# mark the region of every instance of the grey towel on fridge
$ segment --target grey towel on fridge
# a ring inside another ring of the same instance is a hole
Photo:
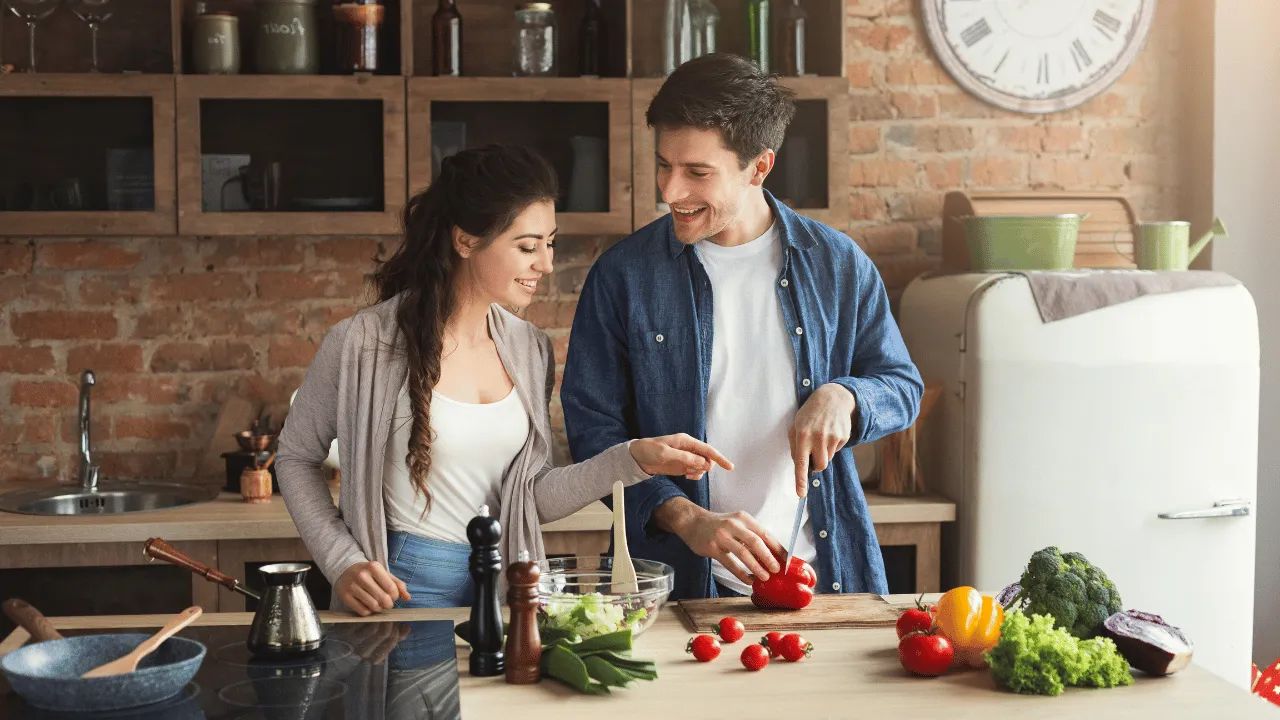
[[[1047,323],[1067,318],[1148,295],[1183,291],[1199,288],[1237,285],[1240,281],[1224,273],[1211,271],[1080,270],[1076,271],[1021,271],[1017,273],[1027,278],[1042,320]]]

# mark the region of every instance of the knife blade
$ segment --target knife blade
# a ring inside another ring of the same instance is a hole
[[[790,564],[790,560],[793,556],[803,518],[807,497],[808,496],[799,498],[796,511],[791,538],[789,544],[785,562],[782,568],[783,575],[785,574]]]

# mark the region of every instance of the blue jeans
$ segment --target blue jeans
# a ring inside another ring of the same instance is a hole
[[[452,543],[397,531],[388,531],[389,572],[405,583],[412,599],[407,602],[397,599],[394,608],[470,607],[472,600],[473,585],[468,569],[471,547],[467,544]]]

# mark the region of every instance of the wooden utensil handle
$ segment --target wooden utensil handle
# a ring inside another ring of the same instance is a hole
[[[46,617],[30,604],[20,599],[13,598],[4,602],[2,606],[5,615],[18,625],[24,628],[36,642],[60,639],[64,638]]]
[[[176,550],[160,538],[150,538],[144,546],[144,554],[149,557],[167,562],[186,569],[211,581],[222,585],[233,591],[239,590],[240,583],[237,579],[224,574],[197,561]]]

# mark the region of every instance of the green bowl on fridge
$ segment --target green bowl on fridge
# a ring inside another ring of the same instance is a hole
[[[1071,270],[1074,266],[1075,252],[1080,224],[1088,214],[1066,214],[963,216],[953,218],[962,225],[970,258],[970,270],[975,272],[1025,270]]]

